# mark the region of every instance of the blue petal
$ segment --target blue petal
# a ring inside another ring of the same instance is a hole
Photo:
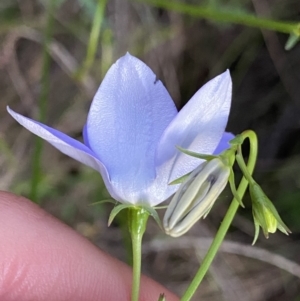
[[[171,171],[169,180],[171,181],[191,171],[199,165],[199,159],[188,156],[176,150],[174,146],[178,145],[193,151],[206,154],[212,154],[217,147],[225,129],[228,119],[231,102],[232,85],[229,70],[210,81],[197,92],[179,113],[175,119],[170,124],[164,133],[159,144],[157,151],[157,164],[160,172],[165,173],[171,168]]]
[[[215,149],[213,154],[217,155],[219,154],[230,147],[229,141],[233,139],[235,137],[232,133],[226,132],[225,132],[222,137],[216,149]]]
[[[87,134],[87,125],[85,124],[83,128],[83,132],[82,133],[84,143],[90,150],[90,146]]]
[[[105,165],[109,173],[112,182],[118,193],[124,197],[124,201],[132,203],[142,202],[151,203],[150,196],[147,190],[156,177],[155,162],[155,151],[160,137],[177,112],[176,108],[170,96],[165,88],[148,66],[130,54],[126,54],[115,63],[108,71],[92,102],[87,122],[87,137],[91,148]]]
[[[100,162],[95,153],[86,146],[80,142],[70,137],[63,133],[38,122],[23,116],[15,112],[8,107],[7,106],[7,110],[12,117],[23,126],[30,131],[40,137],[48,141],[52,145],[59,150],[65,154],[86,165],[87,165],[100,172],[107,188],[112,197],[118,200],[121,200],[121,198],[114,190],[110,182],[108,173],[104,165]]]

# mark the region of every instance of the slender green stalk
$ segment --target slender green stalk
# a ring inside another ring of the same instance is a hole
[[[265,18],[260,18],[254,15],[249,14],[240,12],[233,12],[228,10],[224,10],[216,9],[213,7],[202,6],[187,4],[183,2],[172,1],[152,0],[134,0],[162,8],[167,9],[181,13],[187,14],[196,17],[200,17],[220,22],[224,22],[243,25],[247,26],[252,27],[271,30],[279,32],[291,34],[292,33],[300,37],[300,28],[299,23],[286,22],[282,21],[272,20]]]
[[[53,24],[54,20],[53,16],[55,8],[56,2],[57,1],[53,0],[48,2],[47,13],[47,20],[44,39],[43,45],[42,64],[41,92],[39,99],[38,106],[38,120],[41,122],[45,122],[46,117],[47,101],[49,93],[49,85],[50,63],[51,61],[48,49],[51,40],[53,29]],[[31,188],[29,196],[32,201],[39,203],[38,196],[38,186],[41,180],[42,174],[40,164],[42,154],[43,146],[43,140],[37,136],[35,139],[35,146],[32,159],[33,159],[32,166]]]
[[[239,204],[237,200],[233,198],[232,202],[226,214],[216,235],[200,267],[193,280],[189,286],[180,301],[189,301],[192,297],[203,279],[209,268],[221,245],[223,241],[231,223],[237,211]],[[250,175],[252,174],[254,169],[257,157],[257,153],[258,145],[256,134],[252,131],[246,131],[241,134],[243,140],[247,138],[250,140],[250,153],[248,162],[247,167]],[[248,181],[243,177],[237,190],[238,196],[242,199],[246,191],[248,185]]]
[[[133,262],[133,273],[132,288],[132,292],[131,301],[138,301],[139,297],[140,284],[141,268],[141,252],[142,238],[145,231],[148,218],[149,214],[145,209],[141,208],[133,208],[128,208],[128,225],[132,240]]]
[[[86,57],[81,70],[80,69],[79,74],[78,73],[79,78],[83,78],[89,70],[93,64],[94,62],[98,44],[99,42],[99,38],[105,10],[107,0],[98,0],[98,2],[96,10],[94,17],[91,31],[88,44]]]
[[[131,300],[134,301],[138,301],[139,297],[140,280],[141,268],[141,245],[142,241],[141,237],[135,236],[133,234],[132,239],[132,243],[133,249],[132,247],[133,255],[133,278],[132,293]]]
[[[249,184],[251,184],[255,183],[254,179],[253,179],[251,174],[249,172],[245,162],[242,155],[241,150],[241,146],[238,146],[238,153],[236,155],[236,160],[238,164]]]

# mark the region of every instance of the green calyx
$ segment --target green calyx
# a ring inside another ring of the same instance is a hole
[[[128,224],[129,232],[133,235],[143,235],[146,229],[146,227],[149,215],[149,212],[144,209],[145,208],[139,207],[130,207],[132,208],[128,208],[127,212],[128,216]]]
[[[161,208],[157,208],[143,205],[138,205],[128,204],[116,203],[110,214],[108,222],[108,226],[110,226],[117,214],[121,212],[123,210],[128,208],[128,212],[140,212],[139,215],[139,219],[143,216],[141,212],[143,212],[143,214],[147,214],[147,216],[152,216],[157,223],[160,228],[162,229],[162,225],[156,209],[160,209]],[[130,215],[131,218],[134,215]]]

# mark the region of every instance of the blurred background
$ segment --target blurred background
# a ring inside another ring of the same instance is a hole
[[[102,249],[126,262],[130,262],[130,243],[125,223],[126,215],[119,215],[111,227],[107,229],[107,221],[112,205],[89,205],[109,197],[98,173],[65,156],[48,144],[44,144],[14,121],[5,110],[7,105],[23,115],[39,120],[80,140],[82,128],[93,96],[104,75],[113,62],[128,51],[148,64],[166,86],[179,110],[206,81],[229,68],[233,79],[233,102],[227,130],[237,134],[247,129],[255,130],[259,139],[259,158],[254,176],[264,189],[293,233],[289,238],[278,232],[266,240],[261,234],[256,245],[251,247],[254,231],[249,196],[245,198],[246,209],[239,210],[221,250],[205,280],[193,300],[258,300],[300,300],[300,159],[300,44],[288,51],[284,50],[288,34],[248,27],[240,24],[251,15],[289,22],[300,22],[300,4],[299,0],[242,0],[165,1],[91,0],[0,0],[0,188],[31,198],[46,210],[81,233]],[[163,234],[151,219],[145,236],[143,272],[161,283],[180,296],[194,275],[231,201],[230,191],[225,191],[207,218],[199,222],[182,238],[172,239]],[[226,19],[222,14],[232,16]]]

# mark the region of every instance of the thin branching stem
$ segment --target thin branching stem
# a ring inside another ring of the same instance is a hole
[[[201,283],[209,268],[221,245],[230,226],[239,206],[238,202],[234,197],[232,202],[226,214],[216,235],[206,255],[203,260],[201,265],[198,271],[180,301],[189,301],[192,297]],[[252,131],[249,130],[242,133],[241,136],[244,139],[248,138],[250,142],[250,152],[249,159],[247,164],[247,168],[251,176],[253,172],[256,162],[257,156],[258,144],[256,134]],[[248,182],[245,177],[243,177],[237,190],[238,194],[241,200],[245,193],[248,186]]]

